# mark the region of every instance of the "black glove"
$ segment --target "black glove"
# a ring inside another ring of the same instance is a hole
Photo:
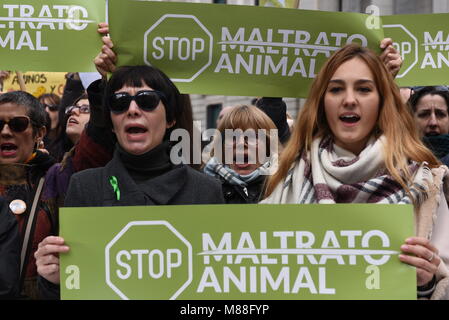
[[[278,130],[279,139],[282,144],[285,144],[288,140],[290,136],[290,130],[288,125],[286,113],[287,107],[285,103],[281,98],[264,97],[257,100],[255,105],[269,116],[276,126]]]

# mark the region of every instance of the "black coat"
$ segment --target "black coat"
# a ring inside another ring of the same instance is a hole
[[[74,174],[71,178],[64,205],[66,207],[124,206],[159,205],[218,204],[224,204],[220,182],[185,165],[178,165],[168,172],[137,185],[128,173],[116,152],[113,158],[105,167],[89,169]],[[39,276],[39,287],[41,295],[44,299],[59,299],[59,286],[53,284]],[[117,197],[109,181],[111,175],[117,178],[120,191],[120,201]]]
[[[19,284],[20,262],[20,248],[21,240],[19,234],[18,224],[16,219],[9,211],[7,207],[7,202],[2,198],[0,198],[0,299],[10,299],[18,296]]]
[[[128,173],[118,155],[114,154],[113,159],[104,167],[84,170],[72,176],[67,193],[64,206],[69,207],[121,206],[158,205],[219,204],[225,203],[220,184],[216,179],[207,176],[185,165],[178,165],[168,172],[137,185]],[[112,176],[116,176],[120,193],[119,201],[109,181]]]
[[[223,196],[227,204],[251,204],[258,203],[260,200],[263,187],[265,179],[265,176],[260,176],[259,178],[249,184],[246,188],[236,185],[232,185],[222,179],[220,179],[222,183]]]

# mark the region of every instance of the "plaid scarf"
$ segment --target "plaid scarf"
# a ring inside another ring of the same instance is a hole
[[[413,203],[404,188],[388,174],[384,164],[383,150],[384,136],[377,139],[371,138],[362,152],[357,156],[348,151],[336,146],[331,138],[317,139],[313,141],[310,152],[303,152],[300,158],[289,171],[283,183],[278,185],[270,196],[261,203],[296,203],[300,204],[315,203],[323,204],[344,203],[373,203],[396,204],[408,204]],[[413,176],[413,180],[408,187],[416,203],[422,203],[426,197],[429,183],[433,180],[431,170],[424,164],[411,163],[409,169]]]
[[[226,182],[232,185],[238,185],[242,187],[242,188],[247,187],[250,183],[254,181],[262,175],[266,175],[266,172],[271,162],[267,162],[249,174],[247,175],[240,175],[233,170],[229,167],[219,163],[215,157],[212,157],[207,163],[203,170],[207,174],[211,176],[223,178]]]

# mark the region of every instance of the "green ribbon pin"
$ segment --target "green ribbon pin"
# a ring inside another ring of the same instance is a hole
[[[111,176],[109,179],[109,181],[116,195],[118,202],[120,199],[120,190],[118,185],[118,181],[116,177],[115,176]]]

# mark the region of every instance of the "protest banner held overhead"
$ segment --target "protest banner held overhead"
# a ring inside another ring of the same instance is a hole
[[[393,39],[395,48],[399,51],[403,59],[403,64],[399,73],[396,79],[399,85],[404,86],[445,85],[449,85],[449,35],[448,28],[449,14],[422,14],[420,15],[401,15],[383,16],[382,19],[385,35]]]
[[[327,12],[246,6],[181,3],[172,3],[120,0],[109,0],[108,12],[111,38],[114,42],[119,65],[138,64],[154,65],[164,71],[177,85],[183,93],[297,97],[306,96],[311,82],[327,58],[345,44],[355,42],[379,51],[379,44],[384,35],[382,29],[368,29],[365,22],[368,15],[355,13]]]
[[[400,86],[448,84],[446,75],[449,70],[447,23],[449,14],[377,16],[380,12],[370,14],[300,10],[284,8],[296,6],[297,1],[275,1],[271,4],[280,8],[189,3],[169,3],[149,1],[110,0],[108,5],[111,36],[114,42],[119,65],[132,64],[154,65],[167,73],[184,93],[262,96],[306,97],[311,83],[322,65],[331,54],[347,43],[355,42],[379,51],[380,39],[391,36],[403,58],[404,63],[396,79]],[[7,70],[33,71],[89,72],[96,71],[92,61],[99,51],[101,44],[100,36],[97,32],[97,23],[105,21],[105,0],[86,1],[82,0],[4,0],[0,6],[0,69]]]
[[[8,70],[35,71],[59,71],[63,72],[96,71],[92,61],[97,54],[101,43],[100,36],[96,31],[98,23],[105,21],[105,0],[99,0],[91,1],[77,0],[2,0],[0,7],[0,69]]]
[[[63,95],[64,88],[66,80],[64,72],[24,72],[23,75],[24,82],[27,91],[36,97],[38,97],[43,94],[52,93],[61,96]],[[21,89],[19,83],[18,74],[12,73],[9,78],[4,81],[3,88],[4,92],[19,90]]]

